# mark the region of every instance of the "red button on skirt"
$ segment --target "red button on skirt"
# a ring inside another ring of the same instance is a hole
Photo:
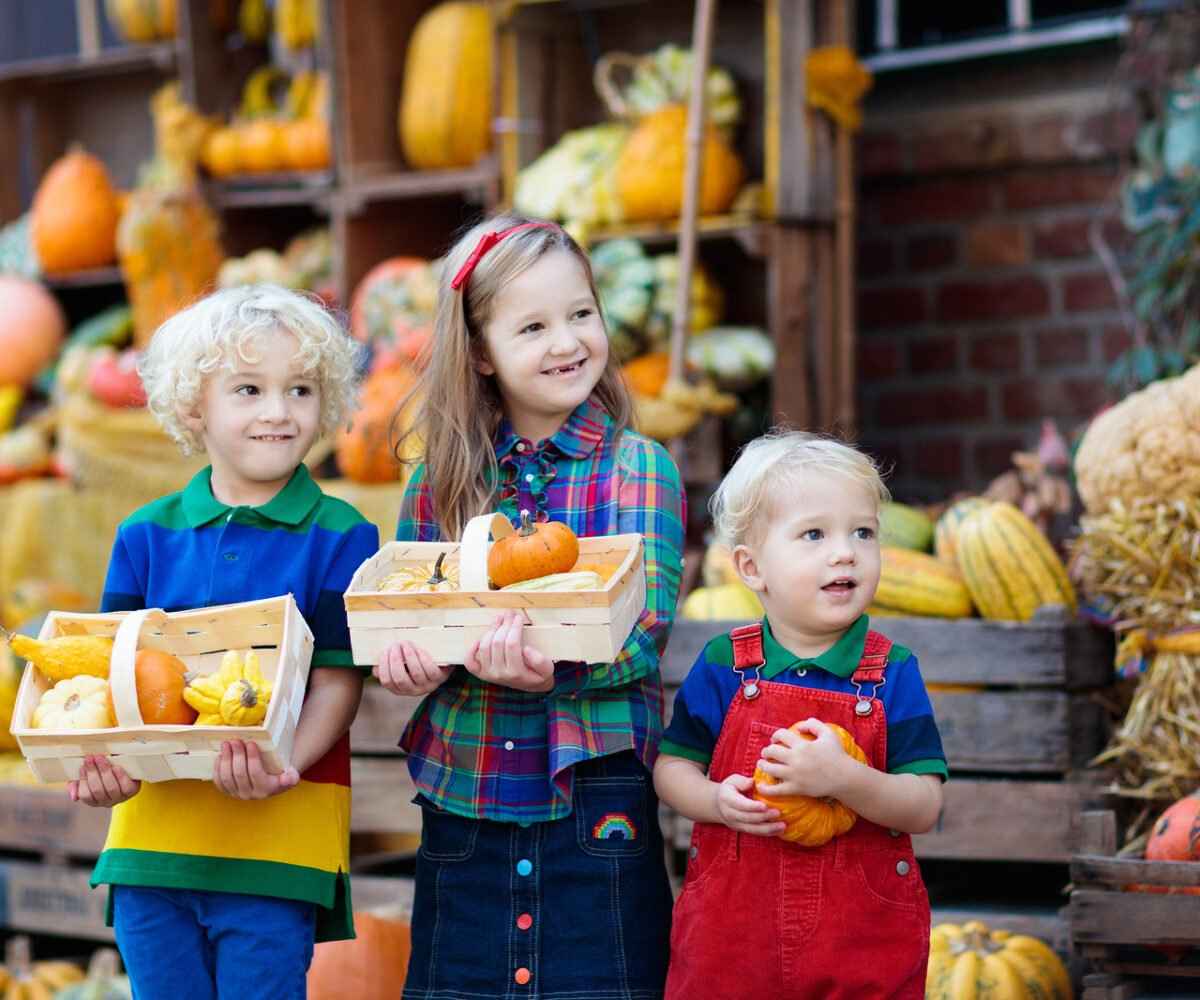
[[[516,923],[517,927],[522,931],[526,931],[531,928],[533,921],[532,916],[528,913],[523,913],[517,918]]]
[[[531,978],[531,974],[530,970],[524,967],[521,967],[516,970],[514,977],[516,983],[520,985],[528,984]]]

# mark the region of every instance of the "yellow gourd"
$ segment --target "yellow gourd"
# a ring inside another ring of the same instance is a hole
[[[273,689],[261,672],[258,655],[251,649],[242,654],[231,649],[224,654],[221,666],[216,673],[191,679],[184,691],[184,700],[199,713],[194,725],[256,726],[260,724],[265,717]]]
[[[491,146],[493,44],[489,4],[476,2],[449,2],[438,4],[422,16],[413,33],[406,57],[399,120],[400,145],[410,168],[433,169],[472,166]]]
[[[445,553],[441,553],[434,563],[403,567],[390,574],[380,583],[379,590],[385,592],[451,592],[459,589],[459,575],[457,565],[444,566]]]
[[[18,745],[10,730],[15,702],[21,678],[21,671],[15,657],[7,646],[0,646],[0,751],[16,750]]]
[[[194,725],[219,725],[221,700],[227,688],[242,676],[242,659],[236,650],[225,651],[220,669],[213,674],[193,676],[189,680],[183,692],[184,701],[200,714]]]
[[[962,997],[994,996],[1023,1000],[1071,1000],[1072,992],[1069,975],[1063,963],[1048,945],[1033,937],[989,928],[977,920],[960,925],[942,924],[933,927],[930,938],[930,951],[925,995],[928,1000],[957,1000]]]
[[[261,690],[248,680],[242,679],[230,685],[221,699],[220,708],[221,719],[225,724],[233,726],[254,726],[260,724],[265,717],[267,709],[267,701]]]
[[[35,639],[0,628],[0,638],[6,640],[13,653],[31,662],[51,681],[60,681],[80,675],[89,675],[99,678],[108,678],[113,641],[111,637],[94,635],[72,635],[55,637],[44,641]]]
[[[500,589],[504,591],[523,591],[527,592],[548,591],[575,591],[604,589],[604,581],[596,572],[588,570],[552,574],[511,584]]]
[[[737,582],[697,588],[688,595],[680,609],[679,618],[687,620],[744,620],[761,618],[764,612],[756,593],[740,581]]]
[[[31,725],[35,729],[66,730],[83,730],[111,728],[115,725],[110,707],[108,684],[104,679],[84,674],[57,682],[55,686],[44,693],[33,713]]]

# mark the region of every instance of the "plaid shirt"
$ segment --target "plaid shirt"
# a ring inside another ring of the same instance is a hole
[[[662,730],[663,702],[659,665],[674,614],[682,566],[684,498],[677,469],[663,446],[630,431],[615,445],[610,417],[591,399],[580,405],[553,436],[537,444],[518,438],[506,420],[498,430],[495,444],[502,477],[496,506],[516,524],[522,508],[565,523],[580,537],[639,532],[643,536],[648,605],[613,663],[557,662],[555,688],[548,693],[529,693],[481,681],[461,667],[423,701],[401,739],[417,789],[443,809],[463,816],[524,823],[562,818],[572,812],[573,764],[630,749],[650,768]],[[407,486],[397,531],[399,540],[438,541],[442,537],[423,467],[419,465]]]

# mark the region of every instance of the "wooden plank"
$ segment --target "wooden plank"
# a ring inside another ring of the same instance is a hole
[[[399,754],[398,742],[405,726],[423,699],[419,697],[401,697],[393,694],[377,683],[369,682],[365,685],[361,703],[352,727],[350,736],[352,751],[357,754]]]
[[[1023,907],[1017,908],[997,904],[982,903],[969,906],[953,905],[943,906],[935,905],[932,909],[932,925],[944,923],[961,924],[971,921],[981,921],[993,930],[1004,930],[1016,934],[1028,935],[1043,940],[1061,954],[1070,954],[1069,926],[1066,907]]]
[[[920,858],[1067,862],[1079,847],[1079,813],[1101,797],[1098,786],[1076,781],[1028,781],[978,778],[954,778],[944,786],[944,807],[934,831],[914,838],[915,851]]]
[[[53,850],[65,855],[96,856],[102,848],[108,828],[109,810],[89,807],[70,802],[63,787],[46,788],[0,785],[0,849],[38,851]]]
[[[769,333],[775,345],[777,360],[772,374],[771,397],[776,421],[803,429],[812,426],[813,417],[809,369],[810,339],[813,322],[812,287],[813,252],[811,232],[796,227],[774,226],[771,231],[767,278]]]
[[[90,869],[86,868],[19,862],[0,863],[0,899],[4,908],[0,913],[0,925],[16,930],[98,940],[113,941],[112,929],[104,927],[107,892],[102,888],[94,890],[89,887]]]
[[[414,883],[412,879],[400,876],[377,876],[355,874],[351,875],[351,893],[355,910],[386,910],[390,916],[407,921],[411,920],[414,890]]]
[[[1148,861],[1138,858],[1122,858],[1084,854],[1071,858],[1071,878],[1074,883],[1088,887],[1121,889],[1125,886],[1136,883],[1170,887],[1200,887],[1200,863],[1176,861]]]
[[[421,809],[412,803],[415,792],[405,759],[354,757],[351,762],[353,793],[351,832],[416,833],[421,830]]]
[[[1102,706],[1085,695],[1072,695],[1052,690],[1025,690],[952,693],[931,692],[931,698],[949,766],[964,771],[1039,773],[1060,773],[1082,766],[1104,747],[1106,736],[1106,714]]]
[[[174,42],[160,42],[107,50],[91,57],[74,54],[42,57],[10,62],[0,65],[0,83],[35,81],[75,81],[87,79],[106,78],[152,71],[168,73],[175,67],[177,48]]]
[[[1112,634],[1081,622],[1062,623],[1036,620],[1026,623],[986,621],[982,619],[947,619],[912,617],[874,618],[872,624],[892,639],[912,649],[918,657],[925,682],[1034,687],[1060,687],[1070,691],[1106,686],[1112,681]],[[745,622],[704,622],[676,621],[662,666],[664,678],[670,683],[680,684],[707,640]]]
[[[1200,897],[1189,895],[1173,895],[1078,889],[1071,893],[1069,912],[1072,937],[1076,943],[1108,943],[1134,945],[1178,944],[1200,945]]]

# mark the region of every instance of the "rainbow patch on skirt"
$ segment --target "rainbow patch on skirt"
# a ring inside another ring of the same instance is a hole
[[[626,813],[608,813],[593,828],[592,835],[594,839],[603,840],[615,839],[634,840],[637,836],[637,828]]]

